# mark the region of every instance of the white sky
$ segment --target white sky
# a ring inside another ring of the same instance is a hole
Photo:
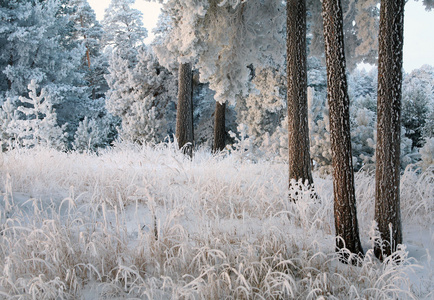
[[[429,12],[425,11],[422,4],[422,0],[418,2],[411,0],[406,4],[404,26],[404,70],[409,73],[414,69],[420,68],[423,64],[429,64],[434,66],[434,10]],[[160,10],[160,4],[153,2],[149,2],[145,0],[136,0],[134,7],[142,11],[144,15],[143,23],[148,30],[148,38],[144,41],[147,43],[151,42],[153,38],[152,31],[156,24]],[[104,10],[109,6],[110,0],[88,0],[89,4],[93,7],[99,20],[103,20]]]

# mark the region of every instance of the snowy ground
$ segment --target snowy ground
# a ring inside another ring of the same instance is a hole
[[[381,263],[372,256],[374,189],[373,176],[363,173],[356,174],[359,225],[362,242],[367,255],[360,267],[340,264],[334,251],[334,229],[331,178],[314,178],[320,201],[313,201],[308,190],[301,193],[296,204],[288,201],[287,165],[270,162],[251,163],[237,155],[213,157],[206,151],[198,151],[192,161],[184,158],[169,145],[157,149],[123,146],[96,155],[58,152],[44,149],[22,150],[3,153],[0,159],[0,299],[225,299],[432,299],[434,295],[434,272],[432,258],[434,254],[434,175],[432,171],[421,174],[407,169],[402,178],[402,212],[405,245],[398,253],[404,262],[398,265],[391,261]]]

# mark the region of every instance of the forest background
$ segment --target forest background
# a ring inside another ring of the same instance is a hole
[[[0,113],[1,124],[0,129],[2,149],[20,146],[30,147],[39,143],[62,149],[91,150],[106,147],[118,138],[141,143],[158,143],[173,137],[175,126],[177,80],[175,58],[152,50],[160,47],[168,33],[167,14],[162,14],[155,30],[156,38],[149,46],[142,43],[148,34],[143,25],[141,12],[132,8],[133,1],[124,1],[125,10],[119,9],[121,1],[109,7],[101,24],[87,1],[51,1],[48,5],[10,2],[1,10],[4,15],[3,32],[1,108]],[[235,85],[241,80],[241,88],[221,93],[228,87],[216,85],[216,79],[208,76],[204,68],[194,76],[194,128],[196,145],[211,147],[213,140],[214,99],[229,102],[226,119],[226,143],[253,152],[255,157],[286,159],[286,89],[284,60],[270,67],[254,67],[241,78],[234,79]],[[364,28],[347,38],[347,48],[357,50],[359,54],[348,56],[353,151],[355,169],[372,168],[376,141],[376,68],[367,71],[355,67],[358,63],[375,61],[375,51],[371,51],[373,36],[359,38],[371,29]],[[421,161],[432,153],[433,121],[433,66],[425,65],[404,75],[403,85],[402,144],[402,168],[409,164]],[[311,44],[308,66],[309,103],[309,127],[311,139],[311,154],[316,169],[323,173],[330,171],[331,157],[329,142],[328,113],[326,97],[326,70],[318,41],[315,24],[311,23]],[[126,32],[116,27],[127,14],[134,36],[125,44]],[[372,32],[375,37],[375,5],[370,8]],[[284,50],[276,48],[274,55],[284,57]],[[347,22],[354,20],[354,6]],[[230,66],[232,61],[228,58],[226,62]]]
[[[308,119],[309,143],[315,180],[315,191],[289,181],[284,174],[288,161],[288,131],[285,47],[285,10],[283,2],[249,0],[248,5],[237,1],[167,1],[155,31],[155,38],[149,45],[143,42],[149,32],[143,27],[141,12],[132,8],[133,0],[112,0],[100,24],[86,0],[14,1],[0,1],[0,77],[0,118],[2,183],[1,244],[2,266],[0,294],[9,297],[31,294],[33,298],[113,297],[172,298],[188,297],[330,298],[430,298],[432,294],[432,210],[432,172],[434,145],[433,66],[424,65],[404,75],[402,93],[401,141],[400,146],[401,207],[405,241],[386,259],[376,260],[371,249],[382,238],[373,219],[373,172],[376,163],[377,129],[377,71],[356,68],[359,63],[376,63],[379,13],[378,1],[343,1],[351,124],[352,166],[356,171],[356,192],[361,244],[367,255],[356,256],[354,267],[340,264],[341,258],[353,255],[334,247],[332,203],[339,197],[331,188],[332,159],[326,71],[319,2],[308,0]],[[192,64],[194,155],[191,160],[178,151],[175,137],[179,65]],[[212,153],[215,102],[226,105],[225,146],[222,152]],[[433,1],[424,0],[428,10],[433,7]]]

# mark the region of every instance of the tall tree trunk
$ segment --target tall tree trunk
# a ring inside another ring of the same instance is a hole
[[[8,76],[7,78],[8,90],[10,91],[12,88],[12,82]],[[11,54],[9,58],[8,66],[13,66],[13,55]]]
[[[400,122],[401,108],[401,98],[403,46],[403,36],[404,0],[382,0],[380,10],[379,54],[378,69],[377,136],[376,159],[376,182],[375,217],[383,244],[376,243],[374,250],[376,256],[381,259],[395,251],[398,244],[402,244],[402,235],[400,205],[400,144],[401,126]]]
[[[222,151],[225,147],[225,134],[226,136],[225,127],[225,115],[226,103],[220,104],[220,102],[216,102],[215,114],[214,123],[214,135],[213,152]]]
[[[363,251],[360,240],[357,219],[353,169],[352,164],[352,156],[349,113],[349,100],[346,73],[346,64],[344,52],[343,25],[343,18],[340,0],[323,0],[323,16],[325,47],[327,71],[327,89],[330,117],[330,134],[332,155],[334,198],[334,206],[335,228],[337,237],[336,244],[337,252],[341,249],[346,248],[353,253],[362,255]],[[348,258],[344,256],[344,261]]]
[[[192,157],[193,153],[193,142],[194,138],[193,129],[193,113],[192,90],[192,68],[190,63],[189,63],[179,65],[178,90],[178,104],[177,108],[176,129],[176,137],[179,147],[183,149],[184,153]]]
[[[292,180],[301,181],[310,185],[313,184],[311,169],[308,120],[307,87],[306,39],[306,0],[287,0],[287,7],[287,93],[288,121],[289,175],[290,185]]]

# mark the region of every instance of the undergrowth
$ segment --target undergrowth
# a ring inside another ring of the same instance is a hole
[[[2,154],[0,162],[1,177],[0,250],[0,298],[21,299],[276,299],[428,299],[433,296],[433,271],[430,261],[434,236],[428,237],[431,247],[420,257],[423,263],[410,255],[405,244],[395,253],[401,264],[390,258],[381,263],[372,255],[372,241],[375,237],[374,210],[374,176],[360,171],[356,175],[358,214],[361,236],[366,255],[358,267],[341,264],[334,250],[333,191],[331,178],[315,178],[315,197],[301,185],[296,191],[297,202],[288,201],[287,165],[279,163],[239,161],[236,155],[211,155],[205,150],[199,150],[191,161],[175,150],[173,145],[166,144],[155,147],[123,145],[95,154],[64,153],[46,149],[16,150]],[[403,226],[416,226],[418,231],[428,232],[433,226],[434,175],[431,169],[424,172],[409,168],[402,174],[401,187]]]

